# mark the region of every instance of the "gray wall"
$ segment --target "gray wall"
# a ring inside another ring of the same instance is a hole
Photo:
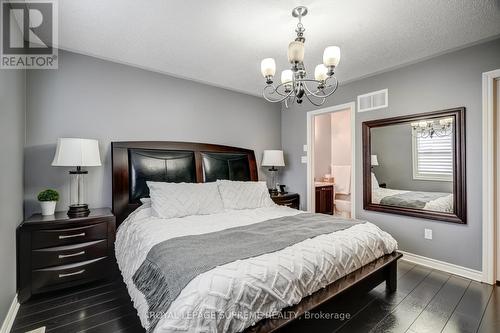
[[[453,189],[453,181],[440,181],[418,180],[413,180],[413,162],[412,139],[411,127],[409,123],[373,128],[371,131],[371,146],[372,154],[376,154],[378,157],[379,166],[374,166],[372,170],[376,176],[379,183],[386,183],[388,188],[394,189],[418,191],[441,192],[452,193]]]
[[[23,219],[22,201],[23,197],[23,149],[25,138],[25,70],[0,70],[0,157],[0,206],[1,217],[0,222],[0,323],[2,323],[16,292],[16,228]]]
[[[482,165],[481,161],[482,125],[481,107],[482,99],[481,80],[482,72],[500,68],[500,39],[444,55],[402,68],[350,83],[340,87],[338,91],[326,106],[336,105],[356,100],[357,95],[386,88],[389,88],[389,108],[356,114],[355,155],[356,167],[355,171],[356,187],[356,216],[373,222],[390,233],[398,240],[400,249],[428,257],[479,270],[481,266],[482,189],[481,182]],[[439,110],[458,106],[466,106],[466,137],[468,224],[462,225],[367,211],[362,210],[362,166],[361,123],[367,120]],[[303,208],[306,201],[306,164],[300,163],[300,156],[304,155],[302,148],[306,141],[306,112],[315,108],[305,103],[304,105],[282,112],[282,143],[288,159],[288,164],[283,175],[283,183],[289,185],[291,191],[300,192]],[[424,227],[433,229],[433,240],[424,240]],[[337,72],[342,71],[342,61]]]
[[[35,197],[38,191],[46,187],[53,187],[61,191],[62,196],[57,208],[65,211],[68,200],[68,168],[58,168],[50,166],[55,150],[55,144],[58,137],[75,137],[99,139],[103,166],[90,168],[88,180],[88,203],[93,207],[111,206],[111,179],[110,142],[128,140],[171,140],[201,142],[230,145],[254,149],[259,165],[263,149],[281,149],[280,126],[280,106],[266,102],[262,99],[131,67],[68,52],[60,52],[59,71],[32,71],[28,74],[27,97],[27,141],[25,151],[25,211],[27,215],[39,210]],[[259,173],[264,176],[261,168]]]

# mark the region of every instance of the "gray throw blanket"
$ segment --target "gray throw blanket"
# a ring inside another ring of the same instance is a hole
[[[352,220],[343,219],[321,214],[302,213],[294,216],[284,217],[244,226],[232,228],[206,234],[185,236],[166,240],[155,245],[149,252],[145,260],[133,276],[133,281],[138,290],[144,294],[149,307],[148,315],[149,325],[149,331],[152,332],[173,301],[193,278],[216,267],[232,262],[278,251],[307,239],[345,229],[359,223]]]
[[[384,197],[380,202],[380,204],[385,205],[396,206],[410,208],[417,208],[421,209],[425,207],[426,203],[439,198],[449,195],[451,193],[429,192],[422,192],[410,191],[410,192]]]

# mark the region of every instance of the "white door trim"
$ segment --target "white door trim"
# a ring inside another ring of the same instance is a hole
[[[314,125],[313,120],[316,115],[350,109],[351,115],[351,141],[352,149],[351,153],[352,155],[351,178],[351,217],[355,218],[356,214],[355,209],[355,169],[356,162],[355,147],[355,101],[343,104],[324,108],[317,110],[307,112],[307,210],[310,212],[314,212],[315,203],[314,192],[314,148],[313,150],[314,142]]]
[[[495,155],[494,148],[494,90],[494,80],[500,77],[500,69],[483,73],[482,78],[483,105],[482,116],[482,156],[482,164],[483,162],[482,175],[483,196],[482,217],[483,222],[482,229],[482,260],[483,282],[492,284],[496,281],[495,272],[495,260],[496,256],[495,251],[495,215],[494,211],[495,207],[494,200],[494,159]]]

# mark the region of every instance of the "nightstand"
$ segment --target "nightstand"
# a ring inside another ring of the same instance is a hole
[[[275,194],[271,194],[271,198],[276,204],[289,207],[291,208],[298,209],[300,208],[300,198],[299,194],[295,193],[292,193],[288,192],[289,193],[279,194],[281,193]]]
[[[87,217],[69,218],[66,212],[57,212],[51,216],[43,216],[37,213],[24,221],[17,229],[17,276],[18,298],[19,302],[23,303],[35,294],[72,287],[96,280],[110,278],[116,274],[116,266],[114,258],[115,224],[115,218],[110,209],[105,208],[101,209],[92,209]]]

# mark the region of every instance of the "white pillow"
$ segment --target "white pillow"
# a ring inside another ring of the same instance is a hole
[[[374,173],[372,171],[371,174],[371,178],[372,190],[375,190],[379,188],[379,184],[377,179]]]
[[[265,182],[241,181],[218,180],[217,182],[224,207],[227,209],[248,209],[264,207],[270,207],[275,205],[273,201],[271,200],[269,192]]]
[[[164,218],[171,218],[182,217],[192,215],[203,215],[212,214],[223,211],[223,204],[216,183],[178,183],[152,182],[148,181],[147,185],[149,188],[152,207],[157,216]]]

